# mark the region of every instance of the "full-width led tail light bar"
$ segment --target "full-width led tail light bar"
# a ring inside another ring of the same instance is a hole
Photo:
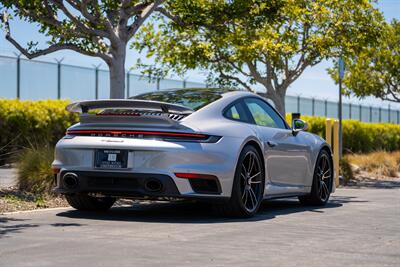
[[[66,134],[67,137],[80,136],[108,137],[132,138],[147,139],[158,139],[169,141],[194,142],[215,143],[222,137],[218,136],[210,135],[194,133],[177,132],[159,131],[150,131],[128,130],[96,130],[86,129],[84,130],[67,130]]]

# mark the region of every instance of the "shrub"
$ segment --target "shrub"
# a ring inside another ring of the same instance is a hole
[[[354,179],[353,171],[349,160],[345,157],[340,160],[340,164],[339,175],[341,175],[344,179],[344,185],[346,185],[349,181]]]
[[[54,148],[48,145],[46,146],[41,146],[37,145],[30,148],[23,149],[18,158],[17,166],[18,182],[19,189],[23,191],[30,192],[36,194],[41,194],[50,193],[53,186],[53,173],[51,168],[51,164],[53,160],[54,156]]]
[[[391,151],[400,150],[400,125],[396,124],[380,123],[367,123],[354,120],[343,120],[343,148],[344,152],[361,153],[365,153],[382,150],[387,151]],[[325,139],[326,122],[326,118],[320,117],[302,116],[302,119],[308,122],[309,127],[308,131],[323,137]],[[290,121],[290,116],[287,116],[286,120]]]
[[[48,100],[32,101],[10,100],[0,99],[0,156],[0,165],[5,159],[9,159],[12,153],[26,147],[30,147],[32,143],[38,143],[54,145],[64,134],[66,129],[72,124],[76,123],[79,119],[77,114],[66,111],[65,106],[70,102],[63,100]]]

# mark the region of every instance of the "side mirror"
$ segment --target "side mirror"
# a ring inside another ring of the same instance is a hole
[[[298,132],[307,130],[308,128],[308,124],[304,121],[300,119],[294,119],[292,123],[292,129],[293,135],[296,135]]]

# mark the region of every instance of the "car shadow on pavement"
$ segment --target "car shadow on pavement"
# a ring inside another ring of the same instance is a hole
[[[28,220],[26,219],[18,219],[7,217],[0,217],[0,239],[5,236],[12,233],[19,233],[25,229],[30,228],[38,227],[39,225],[38,224],[24,223],[22,223]],[[17,222],[17,224],[14,223]]]
[[[36,228],[43,225],[41,224],[26,223],[31,219],[20,219],[9,217],[0,217],[0,239],[4,238],[5,237],[9,237],[13,234],[23,233],[22,232],[28,229]],[[84,226],[84,224],[72,223],[54,223],[49,226],[58,227],[81,226]]]
[[[70,210],[58,213],[57,216],[63,217],[96,220],[124,221],[158,223],[180,223],[191,224],[246,222],[269,220],[279,216],[302,212],[315,212],[322,213],[329,209],[338,208],[346,203],[353,202],[365,202],[354,197],[333,197],[327,205],[323,207],[302,206],[296,199],[274,200],[265,201],[263,202],[257,215],[251,218],[230,218],[222,217],[213,211],[212,205],[206,203],[185,201],[175,202],[162,202],[142,204],[137,204],[127,207],[115,207],[106,212],[87,212],[74,210]]]

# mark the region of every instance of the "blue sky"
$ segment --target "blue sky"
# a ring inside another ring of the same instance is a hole
[[[314,67],[307,69],[299,79],[290,86],[287,94],[294,95],[298,95],[323,99],[338,100],[338,91],[337,87],[326,72],[326,69],[331,66],[331,62],[325,61]],[[54,61],[54,58],[64,58],[64,63],[83,66],[89,66],[102,64],[103,68],[106,68],[105,64],[100,60],[96,58],[87,57],[71,51],[60,51],[40,58],[39,59],[47,61]],[[38,33],[37,26],[23,21],[14,20],[11,25],[13,34],[17,40],[23,43],[33,40],[43,43],[46,39],[42,35]],[[377,6],[383,13],[387,20],[392,20],[393,18],[400,19],[400,0],[379,0]],[[7,42],[4,38],[0,37],[0,54],[12,54],[15,50],[12,45]],[[133,65],[137,58],[144,58],[144,55],[140,55],[135,51],[129,49],[127,56],[126,67],[129,68]],[[378,100],[370,98],[360,101],[354,98],[349,99],[344,100],[356,103],[372,104],[382,106],[386,106],[389,104]],[[203,82],[204,76],[199,71],[191,71],[187,76],[188,80]],[[391,106],[395,106],[393,103]]]

